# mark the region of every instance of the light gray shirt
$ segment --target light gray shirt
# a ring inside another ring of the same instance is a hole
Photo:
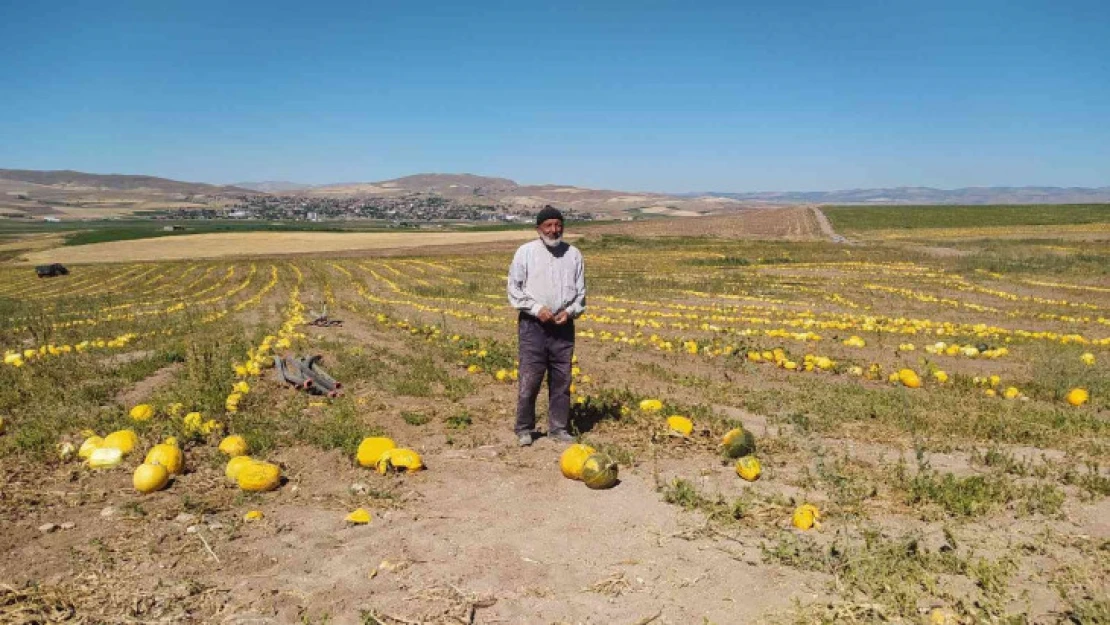
[[[508,273],[508,300],[513,307],[536,316],[544,305],[554,314],[565,309],[571,318],[576,318],[584,312],[586,291],[583,258],[578,249],[564,242],[552,251],[538,238],[519,247],[515,254]]]

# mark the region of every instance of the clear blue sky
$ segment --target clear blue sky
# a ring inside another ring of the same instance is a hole
[[[150,174],[195,181],[288,180],[312,183],[377,180],[420,172],[463,172],[510,177],[524,183],[561,183],[612,189],[671,191],[820,190],[879,186],[1110,185],[1110,7],[1105,0],[1032,2],[1019,0],[824,2],[819,1],[627,2],[310,2],[174,1],[36,2],[0,1],[0,167]]]

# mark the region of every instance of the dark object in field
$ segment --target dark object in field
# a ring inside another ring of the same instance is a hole
[[[313,394],[321,395],[325,394],[332,398],[341,395],[342,384],[333,378],[324,370],[318,364],[322,357],[318,355],[298,358],[285,357],[274,355],[275,369],[280,380]]]
[[[317,313],[314,311],[310,311],[312,321],[309,322],[309,325],[320,327],[341,327],[343,323],[343,320],[334,319],[330,319],[328,315],[327,307],[325,304],[323,313]]]
[[[59,263],[52,263],[54,264],[36,266],[35,270],[39,278],[50,277],[54,277],[64,275],[68,275],[69,271],[66,267]]]

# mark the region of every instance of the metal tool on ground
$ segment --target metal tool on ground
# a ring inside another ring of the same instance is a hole
[[[310,310],[310,316],[312,320],[307,324],[310,325],[320,327],[341,327],[343,323],[343,320],[331,319],[328,315],[327,305],[325,303],[323,313],[318,313],[314,310]]]
[[[297,358],[289,356],[282,356],[274,355],[275,367],[279,379],[299,389],[315,394],[337,397],[342,394],[342,384],[327,373],[319,364],[323,356],[317,355]]]

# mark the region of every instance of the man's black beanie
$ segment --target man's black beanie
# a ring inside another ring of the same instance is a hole
[[[562,223],[564,220],[563,214],[557,209],[550,205],[546,205],[536,216],[536,225],[539,226],[545,221],[551,219],[557,219]]]

